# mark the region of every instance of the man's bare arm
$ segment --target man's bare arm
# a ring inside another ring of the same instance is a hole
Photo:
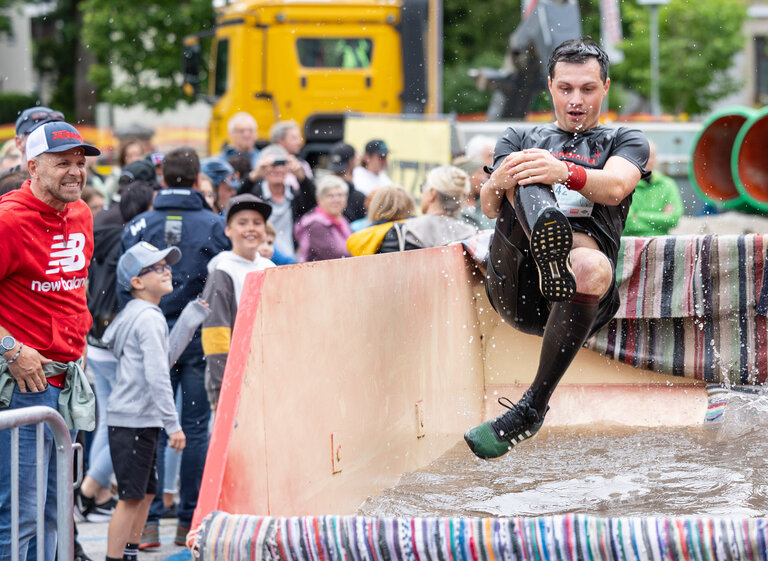
[[[641,177],[640,170],[628,160],[619,156],[612,156],[607,161],[603,169],[596,169],[586,168],[586,184],[579,192],[588,199],[600,204],[611,206],[616,206],[632,192]],[[564,182],[569,178],[569,171],[566,162],[559,160],[546,150],[540,149],[529,149],[516,153],[509,171],[517,178],[517,183],[522,186],[537,183],[541,183],[551,185]]]
[[[502,201],[509,190],[510,194],[514,188],[519,183],[511,170],[517,160],[515,155],[520,153],[511,153],[505,159],[491,175],[489,179],[483,184],[480,194],[481,209],[486,216],[493,219],[498,216]]]

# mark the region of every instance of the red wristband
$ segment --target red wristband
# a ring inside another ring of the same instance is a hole
[[[580,191],[585,186],[587,179],[587,174],[585,168],[571,162],[565,162],[568,169],[568,178],[563,183],[569,190]]]

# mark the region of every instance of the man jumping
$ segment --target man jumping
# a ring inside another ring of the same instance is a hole
[[[480,197],[484,214],[497,220],[487,263],[486,289],[490,302],[503,319],[521,331],[543,336],[539,366],[533,383],[516,405],[504,397],[499,400],[509,411],[468,431],[464,437],[471,450],[481,458],[497,458],[541,429],[553,391],[587,338],[610,320],[620,306],[615,276],[615,266],[622,232],[635,185],[648,174],[645,169],[649,154],[648,142],[641,132],[623,127],[611,128],[599,124],[600,108],[610,86],[607,54],[589,38],[565,41],[554,50],[548,62],[548,85],[557,119],[554,123],[524,129],[508,128],[497,143],[490,177],[483,187]]]

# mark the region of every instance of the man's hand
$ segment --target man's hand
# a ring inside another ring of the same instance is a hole
[[[519,185],[539,184],[552,185],[567,180],[569,173],[566,163],[554,157],[549,151],[538,148],[532,148],[510,154],[505,161],[505,164],[509,163],[509,172]]]
[[[36,350],[24,345],[21,350],[19,356],[15,361],[8,365],[9,371],[16,381],[21,392],[40,392],[46,389],[47,385],[47,381],[41,365],[52,363],[51,359],[46,358],[39,354]]]
[[[275,161],[275,157],[263,157],[265,158],[260,158],[257,164],[257,167],[249,173],[249,178],[252,183],[256,183],[265,177],[268,169]]]
[[[186,438],[182,430],[176,432],[169,435],[169,440],[168,445],[172,448],[179,452],[183,450],[185,446],[186,442]]]
[[[300,182],[305,179],[305,175],[304,170],[301,164],[297,158],[293,155],[289,155],[287,159],[287,165],[288,169]]]
[[[481,209],[486,216],[493,219],[498,217],[499,211],[503,198],[508,195],[510,198],[513,193],[513,189],[517,186],[518,182],[512,170],[519,158],[522,152],[513,152],[508,155],[494,171],[483,185],[480,192]]]
[[[522,152],[513,152],[506,156],[502,163],[496,168],[484,185],[492,186],[494,190],[505,191],[514,188],[517,184],[517,180],[512,170],[519,158]]]

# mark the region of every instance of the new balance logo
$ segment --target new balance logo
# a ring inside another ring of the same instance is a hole
[[[50,282],[32,281],[31,286],[31,290],[41,292],[46,292],[66,290],[74,290],[85,286],[88,277],[83,277],[67,280],[62,279],[54,282]]]
[[[51,259],[48,264],[49,269],[45,271],[46,275],[62,272],[69,272],[78,271],[85,268],[85,256],[83,251],[85,246],[85,236],[81,233],[72,233],[65,243],[63,235],[57,235],[53,237],[55,243],[51,246]]]

